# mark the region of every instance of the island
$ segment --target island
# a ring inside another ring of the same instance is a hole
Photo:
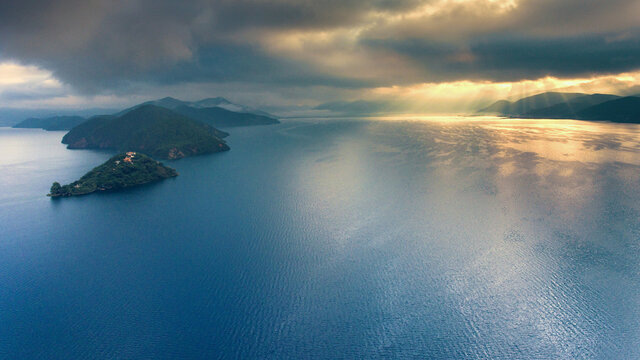
[[[158,181],[177,176],[176,170],[165,166],[161,163],[141,153],[131,151],[114,156],[101,165],[93,169],[76,181],[67,185],[61,185],[57,182],[54,182],[48,195],[52,197],[64,197],[84,195],[99,191],[112,191],[116,190]]]
[[[158,159],[177,159],[189,156],[225,151],[230,148],[222,138],[229,134],[213,127],[190,118],[166,108],[154,105],[144,105],[120,115],[111,115],[95,116],[70,130],[62,139],[62,144],[67,144],[69,149],[114,149],[118,151],[138,151]]]

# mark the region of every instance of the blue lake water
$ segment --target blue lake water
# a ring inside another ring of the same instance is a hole
[[[56,200],[45,197],[52,182],[69,183],[111,156],[108,152],[66,149],[60,142],[63,132],[0,128],[0,359],[188,359],[417,358],[454,359],[623,359],[640,358],[640,126],[572,121],[431,118],[418,121],[383,120],[288,120],[277,126],[231,129],[229,152],[165,162],[179,171],[180,177],[122,192]]]

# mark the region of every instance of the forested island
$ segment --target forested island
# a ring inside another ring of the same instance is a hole
[[[161,163],[141,153],[133,152],[125,152],[117,155],[111,158],[101,165],[93,169],[76,181],[67,185],[61,185],[57,182],[54,182],[48,195],[52,197],[63,197],[84,195],[99,191],[111,191],[154,182],[179,175],[174,169],[165,166]]]

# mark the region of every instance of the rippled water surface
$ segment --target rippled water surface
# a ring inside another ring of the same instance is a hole
[[[640,126],[548,120],[504,120],[485,118],[418,119],[291,121],[275,126],[231,130],[230,152],[168,162],[181,176],[164,182],[117,193],[53,200],[44,196],[53,181],[71,182],[109,157],[110,153],[64,149],[61,132],[0,128],[0,359],[141,358],[327,358],[497,358],[619,359],[640,357]]]

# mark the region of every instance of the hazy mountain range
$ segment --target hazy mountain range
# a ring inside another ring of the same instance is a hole
[[[606,120],[616,122],[640,122],[638,114],[640,107],[640,94],[632,96],[557,92],[546,92],[513,101],[500,100],[477,111],[476,114],[524,118],[558,118],[592,120]],[[81,120],[77,113],[114,113],[120,115],[144,105],[154,105],[166,108],[183,115],[215,127],[227,127],[278,124],[276,117],[266,112],[247,106],[233,103],[222,97],[208,98],[197,101],[184,101],[170,97],[145,102],[120,111],[102,112],[98,109],[78,111],[68,116],[34,117],[24,120],[14,127],[35,127],[50,130],[69,130]],[[406,107],[392,101],[383,101],[354,100],[324,103],[312,108],[316,113],[310,116],[362,116],[406,113]],[[25,111],[14,110],[9,117],[14,119]],[[18,121],[8,123],[4,121],[0,126],[13,125]],[[0,120],[3,114],[4,109],[0,109]]]
[[[398,106],[396,106],[390,102],[378,101],[354,100],[356,101],[339,101],[323,103],[313,108],[313,110],[325,110],[339,115],[350,116],[359,116],[379,114],[388,111],[399,111]]]
[[[77,116],[51,116],[53,117],[39,118],[28,118],[13,126],[15,128],[41,128],[48,131],[64,130],[68,130],[74,127],[87,120],[85,117]]]
[[[477,114],[483,114],[522,118],[545,118],[568,119],[596,120],[631,123],[640,123],[640,97],[636,96],[621,97],[616,95],[601,94],[564,93],[558,92],[547,92],[526,97],[513,102],[505,100],[500,100],[485,108],[479,110]]]
[[[111,114],[119,111],[119,109],[105,108],[94,108],[67,110],[45,109],[10,108],[0,108],[0,126],[13,126],[26,119],[31,118],[38,118],[38,119],[62,116],[77,116],[85,118],[101,114]]]
[[[141,107],[152,105],[168,109],[182,115],[214,127],[229,127],[263,125],[275,124],[279,122],[274,116],[262,111],[246,106],[233,103],[221,97],[209,98],[198,101],[184,101],[169,97],[161,99],[148,101],[117,112],[113,116],[119,117]],[[80,116],[52,116],[37,118],[33,117],[24,120],[12,126],[16,128],[41,128],[47,130],[69,130],[88,119]]]
[[[275,116],[266,112],[244,105],[234,103],[222,97],[207,98],[197,101],[184,101],[171,97],[166,97],[161,99],[149,101],[132,107],[133,108],[144,105],[150,104],[167,108],[173,110],[182,107],[187,107],[199,109],[217,107],[233,112],[240,113],[246,113],[260,115],[268,117],[275,118]],[[131,109],[131,108],[123,110],[123,113]]]

